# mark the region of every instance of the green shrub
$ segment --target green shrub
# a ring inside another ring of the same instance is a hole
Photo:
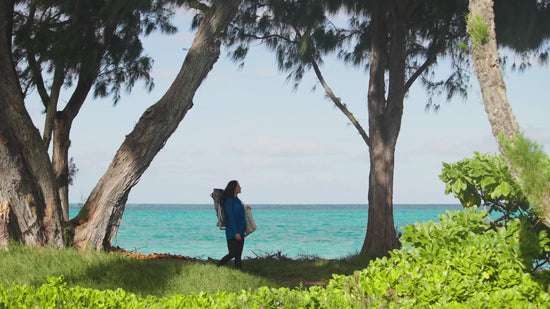
[[[132,293],[128,293],[121,289],[100,291],[95,289],[76,287],[68,287],[61,276],[57,278],[49,277],[47,283],[38,288],[16,285],[7,290],[0,284],[0,308],[27,308],[31,307],[44,308],[261,308],[325,308],[348,307],[346,304],[333,298],[329,301],[322,287],[316,287],[309,290],[282,288],[278,289],[263,287],[252,293],[244,291],[240,293],[232,293],[218,292],[214,294],[204,293],[178,294],[171,297],[158,297],[152,296],[141,298]]]
[[[494,218],[489,220],[497,227],[507,225],[509,221],[515,218],[528,221],[532,224],[531,228],[535,234],[545,230],[548,235],[550,228],[541,223],[539,215],[524,194],[522,187],[527,187],[531,191],[540,192],[532,195],[540,196],[541,185],[535,185],[538,180],[542,185],[548,177],[541,174],[550,175],[548,158],[537,145],[525,140],[518,136],[514,147],[509,150],[516,149],[517,153],[508,155],[530,172],[522,173],[529,179],[528,184],[521,187],[513,177],[508,166],[501,155],[480,154],[476,152],[474,157],[464,159],[454,163],[443,163],[442,173],[440,177],[446,184],[446,194],[454,194],[460,201],[465,208],[476,206],[484,206]],[[537,269],[550,264],[550,252],[542,250],[537,257]],[[541,173],[532,172],[537,169]]]
[[[499,139],[504,145],[503,154],[519,175],[519,181],[524,193],[529,201],[534,211],[542,218],[546,215],[545,208],[545,200],[549,199],[550,179],[550,159],[544,151],[544,147],[537,143],[526,138],[521,134],[516,134],[512,140],[508,140],[500,134]]]
[[[464,207],[481,206],[487,207],[490,213],[494,212],[499,214],[503,214],[506,219],[510,218],[515,214],[524,213],[528,212],[530,206],[519,185],[512,177],[511,173],[506,163],[501,155],[481,154],[475,151],[475,156],[471,158],[465,158],[460,161],[452,163],[443,163],[443,167],[440,178],[446,185],[445,194],[452,194],[457,197]]]
[[[357,272],[352,276],[336,276],[326,289],[340,290],[350,301],[363,303],[367,306],[378,306],[391,303],[400,307],[453,306],[460,304],[470,307],[481,308],[508,307],[533,307],[548,306],[550,298],[543,287],[532,279],[531,275],[527,272],[532,266],[532,256],[541,250],[548,247],[548,239],[544,231],[535,236],[530,232],[525,221],[515,220],[506,228],[494,230],[482,220],[488,215],[485,211],[478,211],[474,208],[458,212],[448,212],[446,216],[440,216],[441,222],[418,223],[405,227],[402,239],[405,248],[392,251],[389,258],[383,258],[373,261],[365,270]]]

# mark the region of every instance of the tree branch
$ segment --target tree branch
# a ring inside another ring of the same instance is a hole
[[[209,6],[200,1],[196,0],[193,0],[188,2],[188,4],[190,8],[193,8],[198,10],[202,12],[202,13],[206,13],[210,8]]]
[[[263,36],[259,36],[254,34],[246,33],[243,32],[244,35],[250,38],[260,40],[267,40],[273,38],[277,38],[281,39],[290,43],[297,43],[297,42],[292,40],[289,38],[279,34],[270,34]]]
[[[434,55],[429,56],[425,61],[413,74],[407,81],[404,88],[405,92],[406,93],[413,84],[418,78],[421,75],[426,71],[426,69],[436,62],[437,58],[436,52],[432,54]]]
[[[32,43],[28,42],[27,45],[27,60],[32,73],[32,79],[35,85],[44,107],[47,108],[50,100],[47,90],[45,86],[43,77],[42,77],[40,64],[36,61],[33,49],[29,45]]]
[[[41,73],[41,69],[40,65],[36,60],[32,40],[28,39],[29,40],[25,40],[25,44],[27,52],[26,54],[30,69],[31,69],[32,79],[37,89],[38,93],[45,108],[47,109],[50,98],[44,84],[44,80]],[[36,11],[36,3],[32,1],[29,8],[29,14],[25,23],[24,28],[26,32],[30,33],[32,29],[32,24],[33,24]]]
[[[54,128],[54,121],[57,110],[60,92],[65,76],[65,72],[64,68],[65,64],[64,60],[59,60],[59,63],[56,63],[53,81],[51,87],[50,98],[47,104],[46,109],[46,117],[44,122],[44,126],[43,139],[46,149],[48,149],[52,137],[52,133]]]
[[[103,56],[113,37],[117,26],[127,9],[129,4],[129,0],[126,0],[119,8],[114,17],[107,26],[105,26],[99,46],[95,51],[95,57],[94,61],[83,63],[82,67],[79,74],[79,79],[77,86],[65,108],[63,113],[72,120],[75,118],[83,104],[86,97],[90,89],[97,78]]]
[[[407,92],[420,75],[422,75],[427,69],[429,67],[437,61],[437,56],[438,52],[441,48],[446,37],[446,35],[449,29],[448,23],[444,30],[439,32],[439,36],[435,39],[434,38],[434,43],[432,48],[428,50],[428,56],[424,63],[419,67],[407,81],[405,84],[405,92]]]
[[[321,83],[324,88],[326,93],[333,102],[351,122],[358,131],[362,138],[369,148],[371,146],[370,139],[368,135],[365,131],[361,125],[354,116],[341,101],[338,97],[336,97],[332,90],[327,83],[324,78],[317,64],[314,60],[311,60],[311,63],[314,69],[316,75],[318,79]]]

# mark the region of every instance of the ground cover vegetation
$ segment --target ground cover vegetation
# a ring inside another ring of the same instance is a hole
[[[13,246],[11,251],[1,253],[0,263],[13,273],[1,276],[0,305],[7,307],[15,305],[51,307],[103,307],[212,308],[366,308],[370,307],[407,308],[431,306],[481,308],[550,308],[548,289],[550,278],[548,271],[533,271],[534,260],[544,251],[549,249],[549,240],[546,231],[535,232],[528,220],[514,219],[498,229],[486,220],[487,212],[473,207],[462,211],[449,212],[439,217],[442,221],[418,223],[405,227],[402,236],[403,248],[391,251],[389,257],[375,259],[365,267],[355,264],[352,259],[336,261],[305,260],[300,262],[269,259],[244,262],[252,264],[249,270],[241,273],[228,267],[216,268],[214,263],[173,261],[138,260],[115,253],[90,252],[86,255],[76,251],[41,249]],[[259,267],[266,269],[276,265],[286,263],[285,267],[303,270],[288,272],[288,276],[311,278],[312,269],[334,267],[333,271],[341,273],[348,265],[357,270],[350,274],[333,275],[326,284],[320,285],[290,287],[270,273],[256,272]],[[27,265],[33,265],[39,270],[36,276]],[[29,277],[13,281],[23,273],[30,273]],[[76,258],[67,268],[61,263]],[[67,256],[58,261],[60,252],[66,252]],[[6,263],[19,263],[18,268]],[[52,257],[44,259],[49,253]]]
[[[0,252],[0,267],[4,270],[0,275],[0,283],[6,285],[16,284],[39,285],[46,282],[47,277],[63,275],[66,283],[71,286],[78,286],[97,289],[112,289],[121,288],[141,296],[151,295],[160,296],[167,296],[178,293],[227,291],[234,292],[260,286],[279,287],[283,286],[292,287],[318,285],[326,285],[333,273],[350,274],[354,271],[366,267],[367,263],[354,256],[338,260],[326,260],[310,257],[291,259],[279,253],[252,257],[246,259],[244,274],[235,272],[231,266],[216,268],[212,260],[206,260],[157,256],[144,256],[131,253],[112,252],[78,251],[72,248],[63,249],[27,247],[12,243],[8,252]]]

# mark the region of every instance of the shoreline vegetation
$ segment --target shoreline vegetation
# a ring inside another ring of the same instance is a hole
[[[537,236],[524,234],[520,220],[512,221],[509,226],[495,231],[484,220],[486,212],[473,209],[449,213],[440,217],[442,222],[422,222],[406,226],[402,235],[403,248],[391,252],[389,257],[372,259],[356,254],[341,259],[327,260],[311,256],[297,259],[289,258],[279,251],[243,260],[243,271],[236,271],[231,264],[218,268],[214,259],[201,259],[169,254],[144,254],[128,252],[117,248],[109,252],[81,251],[71,248],[61,250],[47,247],[39,248],[10,243],[7,250],[0,251],[0,308],[20,303],[24,306],[53,307],[186,308],[349,308],[392,307],[407,308],[421,307],[530,308],[550,308],[550,270],[533,271],[531,255],[534,249],[548,246],[548,237],[543,233]]]

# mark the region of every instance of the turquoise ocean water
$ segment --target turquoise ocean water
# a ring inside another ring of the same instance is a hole
[[[246,238],[243,257],[253,257],[280,252],[285,255],[293,258],[313,255],[328,259],[344,257],[359,251],[365,238],[368,214],[368,207],[364,205],[250,205],[257,225],[258,229]],[[121,247],[126,250],[144,253],[169,253],[205,259],[210,258],[220,259],[227,252],[225,232],[216,227],[217,219],[212,205],[152,204],[127,204],[119,231],[113,245]],[[399,229],[408,224],[431,220],[439,221],[438,216],[449,210],[463,209],[461,205],[445,205],[425,204],[423,205],[394,205],[394,215],[395,225]],[[71,208],[71,215],[75,215],[79,208],[75,204]]]

